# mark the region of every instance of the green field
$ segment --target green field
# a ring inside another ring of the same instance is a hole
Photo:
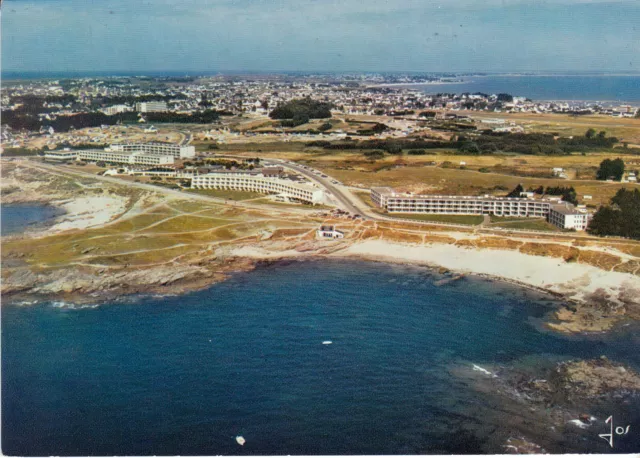
[[[188,189],[187,192],[190,192],[208,196],[237,201],[240,201],[259,198],[264,196],[263,194],[255,192],[245,191],[232,190],[214,189]]]
[[[396,218],[409,219],[419,221],[446,223],[472,225],[477,225],[483,222],[483,216],[479,215],[449,215],[427,214],[401,213],[391,213],[384,215],[389,217]]]
[[[491,223],[488,227],[498,227],[508,229],[518,229],[535,230],[556,232],[561,230],[561,229],[548,222],[544,219],[538,218],[519,218],[499,217],[491,215]]]

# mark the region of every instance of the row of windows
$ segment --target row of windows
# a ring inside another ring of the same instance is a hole
[[[285,184],[250,180],[233,180],[213,178],[202,178],[194,177],[192,184],[193,187],[199,187],[230,188],[248,190],[254,190],[260,192],[282,192],[310,200],[313,198],[313,192],[296,188]]]
[[[394,204],[399,205],[445,205],[449,206],[454,205],[464,205],[477,207],[482,206],[488,206],[517,207],[526,207],[549,208],[550,204],[548,203],[533,203],[511,202],[493,202],[481,201],[477,202],[461,201],[417,201],[389,200],[385,202],[388,205]]]

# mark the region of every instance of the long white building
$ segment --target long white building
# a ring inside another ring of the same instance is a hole
[[[302,183],[287,179],[264,175],[260,172],[246,171],[233,171],[229,172],[222,171],[193,176],[191,187],[197,189],[228,189],[257,192],[267,194],[278,194],[303,201],[314,203],[318,203],[323,200],[324,194],[322,190],[308,183]]]
[[[371,189],[371,199],[379,207],[384,209],[390,213],[415,213],[461,215],[494,215],[502,217],[521,217],[546,218],[553,224],[561,228],[581,230],[585,230],[591,217],[586,211],[577,208],[571,204],[555,199],[513,198],[486,196],[482,197],[466,196],[418,195],[399,193],[388,187],[379,187]]]
[[[147,154],[138,151],[130,153],[106,150],[78,150],[78,159],[93,162],[100,162],[148,166],[171,165],[174,163],[174,157],[170,155],[163,155]]]
[[[74,161],[78,159],[78,155],[77,151],[71,150],[67,148],[63,150],[57,150],[45,151],[44,158],[45,156],[45,160],[60,161]]]
[[[136,103],[136,111],[143,113],[152,112],[164,112],[168,111],[167,103],[163,101],[152,101],[148,102],[142,102]]]
[[[183,146],[175,144],[151,142],[149,143],[122,143],[110,145],[111,150],[123,152],[133,152],[137,151],[150,154],[165,155],[171,155],[175,158],[190,158],[195,156],[195,146]]]
[[[142,166],[149,166],[172,165],[174,162],[174,157],[170,155],[163,155],[146,154],[138,151],[134,152],[120,152],[107,149],[102,150],[98,149],[90,149],[88,150],[63,150],[49,151],[45,153],[45,159],[57,161],[81,160],[91,162],[102,162],[114,164],[126,164]]]

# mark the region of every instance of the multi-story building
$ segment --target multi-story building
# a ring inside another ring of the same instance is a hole
[[[126,112],[132,111],[132,110],[129,106],[121,104],[117,105],[115,105],[107,107],[102,110],[106,115],[113,115]]]
[[[137,151],[150,154],[163,155],[170,155],[176,158],[190,158],[195,156],[195,146],[184,146],[175,144],[154,142],[149,143],[127,143],[113,144],[109,147],[114,151],[127,152],[135,152]]]
[[[546,218],[553,224],[561,228],[581,230],[585,230],[590,219],[590,215],[586,211],[577,208],[571,204],[555,199],[513,198],[486,196],[482,197],[466,196],[417,195],[397,193],[391,188],[385,187],[371,189],[371,199],[378,207],[383,208],[390,213],[413,213],[463,215],[490,215],[516,217]]]
[[[202,175],[193,175],[191,187],[197,189],[228,189],[257,192],[267,194],[279,194],[290,198],[313,203],[318,203],[322,201],[324,196],[323,191],[308,183],[301,183],[293,180],[264,175],[258,171],[223,171],[219,172],[214,172]]]
[[[170,155],[162,155],[146,154],[140,151],[132,152],[120,152],[107,149],[72,150],[67,149],[63,150],[49,151],[45,153],[45,159],[53,160],[57,161],[80,160],[92,162],[102,162],[116,164],[126,164],[142,166],[153,166],[172,165],[174,162],[174,157]]]
[[[78,152],[68,149],[58,150],[46,151],[44,156],[45,160],[60,161],[74,161],[78,159]]]
[[[593,216],[585,210],[575,207],[571,204],[567,203],[559,203],[561,204],[551,205],[548,217],[548,221],[558,227],[566,229],[585,230]]]
[[[143,113],[152,112],[164,112],[168,111],[167,103],[163,101],[152,101],[148,102],[142,102],[136,103],[136,111]]]
[[[78,159],[93,162],[101,162],[119,164],[126,164],[146,166],[170,165],[174,163],[174,156],[166,155],[162,156],[160,155],[146,154],[142,152],[133,152],[131,153],[108,150],[78,150]]]

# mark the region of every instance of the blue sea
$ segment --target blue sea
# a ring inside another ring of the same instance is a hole
[[[554,430],[524,404],[492,391],[495,380],[472,368],[474,364],[495,371],[512,366],[534,371],[566,359],[607,357],[640,370],[640,333],[635,325],[605,336],[568,338],[544,330],[540,323],[557,304],[554,298],[509,284],[470,277],[437,286],[438,275],[427,269],[361,261],[321,260],[264,265],[198,292],[172,297],[136,298],[120,303],[77,305],[60,302],[42,302],[34,305],[2,304],[2,452],[9,455],[136,455],[439,454],[504,453],[502,446],[508,437],[524,435],[551,452],[640,452],[640,434],[617,437],[613,451],[597,434],[606,432],[603,420],[612,413],[617,424],[640,426],[640,401],[602,404],[587,411],[600,419],[598,425],[584,430],[571,426]],[[238,445],[235,436],[244,436],[245,446]]]
[[[548,75],[546,76],[482,76],[464,77],[462,83],[446,84],[408,85],[407,87],[420,90],[429,94],[444,93],[471,93],[480,92],[489,94],[506,93],[516,96],[526,97],[538,101],[580,101],[618,103],[629,103],[637,105],[640,100],[640,75],[631,76],[627,75]]]
[[[3,235],[9,235],[24,232],[25,230],[44,226],[52,221],[56,217],[65,214],[63,210],[59,208],[38,203],[28,203],[26,204],[7,204],[0,205],[0,233]]]

